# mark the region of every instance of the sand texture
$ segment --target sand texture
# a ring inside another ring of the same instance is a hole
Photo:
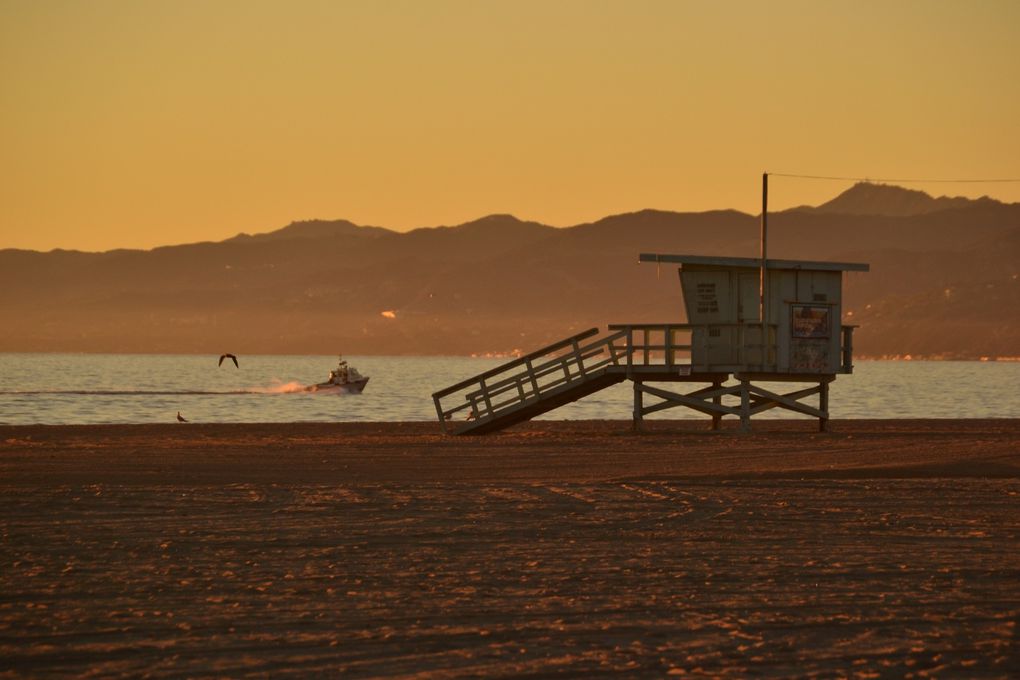
[[[1020,670],[1020,420],[924,421],[833,421],[831,433],[818,433],[811,421],[757,423],[753,434],[707,432],[704,423],[657,421],[635,434],[626,422],[540,422],[489,437],[444,438],[434,423],[0,427],[0,677],[507,677],[936,677],[1015,678]]]

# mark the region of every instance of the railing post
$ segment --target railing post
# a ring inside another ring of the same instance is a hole
[[[664,329],[664,350],[666,354],[665,359],[666,368],[671,370],[674,364],[673,331],[671,327],[667,325]]]
[[[583,361],[582,353],[579,344],[576,339],[572,343],[574,354],[575,354],[578,367],[581,376],[584,377],[586,373]]]
[[[488,415],[493,416],[491,400],[484,378],[479,381],[481,389],[483,400],[485,404]]]
[[[643,330],[643,343],[644,347],[643,356],[643,364],[647,366],[649,363],[650,356],[649,358],[650,351],[649,348],[650,344],[649,337],[649,330],[646,326]]]
[[[528,376],[532,385],[536,398],[539,394],[540,390],[536,377],[535,377],[533,364],[530,358],[526,360]]]
[[[634,351],[633,338],[633,327],[627,326],[626,331],[627,353],[627,375],[628,379],[631,379],[633,375],[633,355]]]

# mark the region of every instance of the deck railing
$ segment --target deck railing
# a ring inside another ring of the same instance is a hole
[[[778,324],[767,324],[768,339],[766,345],[761,342],[761,325],[758,321],[741,323],[699,324],[611,324],[607,327],[612,331],[625,333],[626,346],[619,349],[633,360],[627,366],[664,366],[669,369],[690,364],[693,354],[708,359],[712,333],[736,332],[735,341],[726,344],[736,352],[729,362],[718,363],[745,366],[759,366],[767,370],[775,370],[778,358]],[[855,325],[841,325],[840,366],[842,373],[853,373],[853,333]],[[710,370],[712,366],[706,365],[694,368]],[[760,361],[764,350],[766,361]]]
[[[624,343],[620,350],[627,356],[628,373],[636,366],[663,366],[671,368],[680,364],[678,360],[685,357],[689,359],[692,348],[690,337],[693,326],[686,324],[609,324],[608,329],[621,335]]]
[[[721,336],[725,333],[736,333],[736,338],[724,343],[726,347],[731,347],[735,353],[725,364],[734,365],[758,365],[764,368],[775,365],[777,353],[776,324],[768,324],[768,343],[763,346],[761,339],[761,324],[757,322],[741,323],[693,324],[610,324],[609,330],[625,332],[628,346],[635,358],[635,365],[644,366],[659,365],[668,369],[691,364],[692,354],[708,358],[713,332]],[[709,365],[697,367],[708,370]],[[767,360],[762,362],[763,351]]]

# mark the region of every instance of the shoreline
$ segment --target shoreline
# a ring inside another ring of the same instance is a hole
[[[831,420],[828,433],[817,432],[815,420],[756,421],[750,434],[738,432],[735,421],[724,421],[722,431],[712,432],[704,420],[645,421],[643,430],[635,433],[629,420],[532,421],[492,435],[456,437],[443,434],[435,422],[86,425],[0,426],[0,477],[4,484],[93,482],[140,483],[186,481],[190,483],[273,482],[277,483],[558,481],[586,483],[627,479],[856,479],[879,478],[1020,478],[1020,419]]]

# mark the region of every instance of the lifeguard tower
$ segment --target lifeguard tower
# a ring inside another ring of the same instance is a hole
[[[432,394],[443,431],[453,434],[484,434],[526,420],[625,380],[633,381],[633,422],[639,429],[644,416],[667,408],[686,407],[710,416],[715,430],[724,416],[738,416],[741,430],[750,431],[752,416],[777,407],[817,418],[820,430],[825,431],[829,417],[828,387],[838,374],[852,373],[852,337],[855,326],[841,324],[843,272],[869,271],[868,264],[767,259],[768,173],[762,174],[761,258],[738,258],[659,254],[639,254],[639,262],[677,265],[688,323],[642,324],[611,324],[603,337],[595,327]],[[781,393],[763,387],[762,383],[804,383],[807,386]],[[669,390],[655,383],[701,384],[687,393]],[[818,395],[816,407],[802,400]],[[659,401],[645,405],[646,395]]]
[[[853,372],[852,342],[854,326],[841,324],[843,272],[868,271],[868,264],[660,254],[641,254],[638,261],[678,267],[688,323],[640,324],[611,324],[603,336],[596,327],[538,350],[435,393],[433,399],[442,428],[449,434],[482,434],[526,420],[625,380],[633,381],[633,421],[638,429],[645,415],[669,408],[686,407],[710,416],[715,430],[724,416],[737,416],[742,430],[750,430],[752,416],[779,407],[816,418],[823,432],[829,419],[828,388],[837,375]],[[802,383],[795,390],[779,392],[764,387],[761,383]],[[689,391],[680,391],[665,382],[686,385]],[[817,395],[817,406],[803,400]]]

